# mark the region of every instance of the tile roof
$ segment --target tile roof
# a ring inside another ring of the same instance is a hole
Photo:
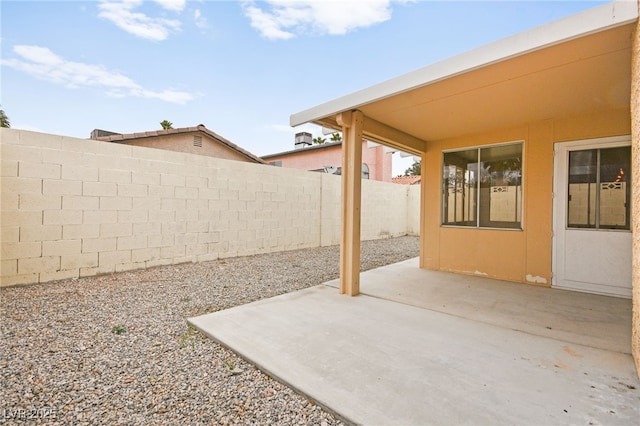
[[[393,177],[392,180],[393,183],[408,185],[411,185],[420,184],[421,180],[421,176],[399,176],[397,177]]]
[[[197,125],[199,126],[172,129],[148,131],[129,134],[117,134],[106,136],[93,138],[95,140],[118,143],[122,143],[133,140],[147,138],[154,138],[171,135],[194,133],[202,133],[213,139],[217,142],[257,163],[266,164],[262,159],[228,140],[207,128],[203,124]]]

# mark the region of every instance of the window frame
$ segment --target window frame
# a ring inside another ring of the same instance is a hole
[[[525,192],[524,188],[525,164],[525,140],[515,140],[505,142],[483,145],[478,145],[441,150],[440,175],[440,227],[473,230],[494,230],[523,232],[525,227]],[[444,177],[445,155],[451,153],[476,150],[477,154],[477,159],[481,160],[480,151],[484,149],[506,146],[520,145],[521,164],[520,173],[521,201],[521,205],[519,217],[519,226],[515,227],[499,227],[483,226],[480,224],[481,200],[481,180],[477,179],[475,186],[476,190],[475,225],[461,225],[445,223],[444,198]]]

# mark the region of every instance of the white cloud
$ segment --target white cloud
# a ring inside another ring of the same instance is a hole
[[[180,30],[181,26],[180,21],[171,19],[150,17],[141,12],[134,12],[134,9],[142,5],[142,0],[126,0],[116,1],[102,0],[98,6],[100,11],[98,15],[99,17],[110,21],[120,28],[136,36],[150,40],[159,41],[166,39],[171,33]],[[185,0],[156,0],[161,6],[168,10],[180,12],[184,8]]]
[[[128,77],[120,73],[107,70],[103,66],[69,61],[64,59],[45,47],[24,45],[17,45],[12,49],[21,59],[2,59],[2,64],[31,75],[37,78],[59,84],[69,88],[90,87],[95,87],[104,89],[108,95],[120,97],[137,97],[151,99],[157,99],[172,103],[183,104],[195,98],[192,94],[169,89],[160,91],[154,91],[141,86]]]
[[[267,0],[259,5],[253,0],[244,0],[242,4],[245,15],[251,20],[251,26],[267,39],[290,39],[302,33],[312,33],[336,35],[341,35],[358,28],[366,27],[386,21],[391,17],[391,0]],[[409,0],[394,0],[400,3],[407,3]]]
[[[167,10],[173,11],[176,12],[182,12],[184,9],[186,4],[186,0],[155,0],[160,6]]]
[[[204,17],[199,9],[195,9],[193,16],[194,21],[196,26],[201,29],[205,29],[209,26],[208,25],[206,18]]]

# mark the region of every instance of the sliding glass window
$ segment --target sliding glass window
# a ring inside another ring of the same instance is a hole
[[[443,156],[443,184],[442,225],[489,228],[521,229],[522,205],[522,142],[502,145],[445,152]]]

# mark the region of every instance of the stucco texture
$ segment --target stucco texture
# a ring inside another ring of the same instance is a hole
[[[632,294],[633,306],[632,329],[632,351],[637,369],[640,373],[640,219],[637,213],[640,209],[640,181],[637,174],[640,169],[640,60],[640,19],[636,25],[634,36],[632,53],[631,108],[632,152],[633,170],[635,170],[635,175],[633,181],[633,205],[632,207],[636,214],[633,215],[633,285]],[[638,4],[640,9],[640,0]]]

